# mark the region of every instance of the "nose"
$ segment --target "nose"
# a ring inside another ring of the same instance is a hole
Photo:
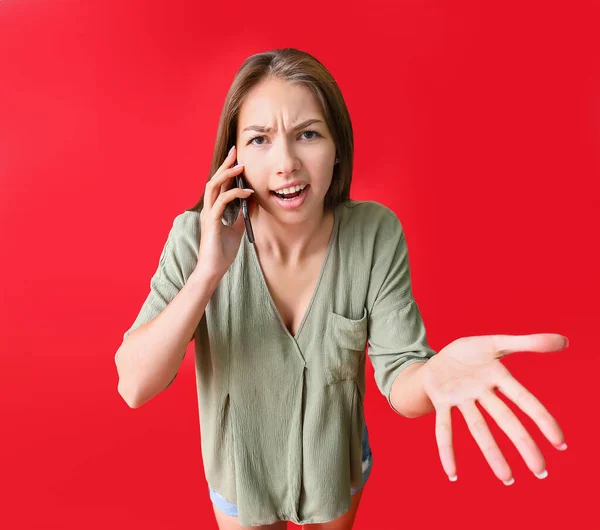
[[[274,148],[275,165],[278,175],[284,176],[293,174],[294,171],[300,167],[300,163],[293,149],[288,144],[286,140],[282,139],[277,147]]]

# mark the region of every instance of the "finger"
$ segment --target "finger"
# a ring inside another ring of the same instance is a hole
[[[224,193],[220,194],[213,207],[211,210],[210,217],[215,221],[221,221],[225,208],[228,203],[236,198],[246,198],[252,194],[253,190],[249,189],[235,188]]]
[[[496,422],[503,431],[511,440],[523,458],[529,469],[539,478],[546,478],[545,467],[546,467],[544,458],[538,446],[514,413],[494,392],[490,391],[485,393],[477,399],[482,406]]]
[[[567,347],[568,343],[568,339],[560,334],[542,333],[541,334],[519,335],[494,335],[490,336],[497,357],[501,357],[516,352],[541,352],[541,353],[558,351]]]
[[[480,357],[483,355],[490,358],[498,358],[519,351],[544,352],[551,352],[566,348],[568,345],[568,339],[559,334],[542,333],[544,334],[516,335],[490,335],[463,337],[454,341],[455,346],[460,348],[463,352],[473,353]]]
[[[497,478],[504,482],[505,485],[510,485],[514,482],[511,469],[499,448],[488,427],[483,416],[473,401],[458,406],[465,419],[470,432],[480,448],[486,460],[492,469]]]
[[[221,173],[216,173],[214,177],[206,184],[205,195],[205,203],[207,210],[211,210],[216,200],[221,194],[221,186],[227,184],[229,187],[231,179],[244,170],[244,164],[239,164],[231,168],[223,170]]]
[[[237,158],[237,149],[234,144],[230,149],[223,162],[209,180],[211,183],[214,179],[219,177],[223,171],[229,168],[233,165]],[[216,198],[212,195],[210,202],[211,208]],[[220,192],[227,191],[222,184],[221,187]],[[207,204],[208,203],[206,195],[209,194],[205,192],[205,198],[204,203]],[[207,185],[208,188],[208,182]]]
[[[241,207],[238,213],[238,216],[235,221],[230,227],[237,233],[243,235],[246,229],[242,208]],[[250,208],[250,202],[252,198],[253,194],[251,194],[246,198],[249,208]],[[249,211],[250,214],[250,209]]]
[[[221,172],[232,167],[232,165],[236,162],[237,158],[237,152],[235,144],[229,152],[223,163],[219,168],[218,172]],[[231,182],[226,182],[221,185],[220,189],[221,193],[231,188]]]
[[[457,477],[455,458],[452,441],[451,408],[444,407],[436,408],[435,425],[435,432],[438,449],[442,466],[445,472],[451,481],[455,481]]]
[[[567,445],[564,442],[564,435],[557,421],[548,411],[540,401],[519,382],[512,376],[506,367],[503,367],[503,374],[496,383],[496,387],[534,421],[540,430],[549,441],[558,449],[565,450]]]
[[[221,184],[219,193],[223,193],[227,191],[233,187],[233,180],[230,179],[222,184]]]
[[[219,192],[220,193],[224,193],[232,188],[236,187],[234,184],[235,181],[232,179],[227,179],[221,186]]]
[[[225,169],[231,166],[236,159],[237,153],[237,149],[235,145],[230,148],[230,149],[222,164],[219,167],[216,173]]]
[[[206,186],[206,193],[209,198],[210,204],[213,205],[220,193],[229,189],[232,187],[232,179],[245,169],[243,164],[238,164],[230,168],[228,168],[216,173]],[[225,186],[225,190],[222,190]]]

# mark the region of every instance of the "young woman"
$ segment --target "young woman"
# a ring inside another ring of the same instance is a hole
[[[195,206],[176,217],[164,247],[148,296],[115,357],[119,375],[119,392],[131,407],[139,407],[170,385],[176,376],[188,343],[195,337],[196,372],[204,467],[217,521],[221,529],[252,527],[283,529],[289,520],[306,528],[350,530],[373,462],[363,412],[366,350],[374,368],[376,384],[395,412],[410,418],[436,411],[436,435],[442,466],[451,481],[457,478],[452,447],[450,409],[458,406],[496,476],[509,486],[513,475],[474,402],[479,401],[515,443],[532,472],[545,477],[544,456],[516,417],[494,392],[497,387],[535,420],[547,438],[559,449],[566,448],[560,427],[540,402],[512,377],[498,358],[513,351],[553,351],[566,347],[565,338],[557,334],[469,337],[456,340],[436,354],[427,343],[425,327],[412,293],[407,248],[401,223],[391,210],[374,201],[354,201],[349,198],[353,159],[353,133],[349,115],[338,86],[323,65],[311,55],[291,48],[253,55],[242,64],[227,95],[219,125],[211,172],[202,197]],[[230,210],[236,199],[247,199],[254,241],[244,236],[245,224],[240,210]],[[248,190],[233,186],[234,176],[243,174]]]

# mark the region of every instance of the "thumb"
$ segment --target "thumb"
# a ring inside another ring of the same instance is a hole
[[[243,233],[245,230],[245,224],[243,214],[243,208],[239,208],[238,216],[232,227],[239,233]],[[250,218],[256,206],[256,205],[253,197],[246,198],[248,209],[248,214]]]
[[[242,208],[240,208],[236,219],[232,226],[236,231],[237,232],[243,232],[244,228],[244,224],[243,213]]]

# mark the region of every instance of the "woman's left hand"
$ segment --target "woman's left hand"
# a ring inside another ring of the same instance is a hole
[[[559,450],[566,449],[563,433],[557,422],[536,397],[520,384],[499,360],[502,356],[519,351],[552,352],[568,347],[568,340],[560,334],[533,334],[529,335],[496,335],[465,337],[455,340],[430,359],[423,367],[423,379],[425,391],[436,409],[436,438],[442,465],[450,480],[456,480],[456,466],[452,441],[451,409],[455,406],[461,411],[472,434],[497,478],[509,485],[514,482],[512,471],[495,441],[475,401],[480,403],[515,445],[531,471],[539,478],[546,478],[545,460],[539,448],[514,413],[495,393],[496,387],[533,419],[547,439]]]

